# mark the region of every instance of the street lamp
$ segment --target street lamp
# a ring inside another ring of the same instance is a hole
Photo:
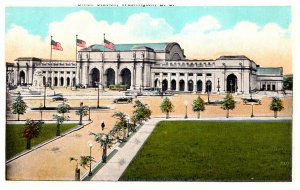
[[[127,137],[129,137],[129,131],[130,133],[129,128],[129,122],[130,118],[131,117],[127,116],[126,117],[127,123],[126,121],[127,129]]]
[[[42,116],[43,110],[42,109],[42,105],[41,103],[39,108],[40,110],[40,115],[41,119],[40,119],[42,122]]]
[[[187,119],[188,118],[187,114],[187,110],[188,102],[186,101],[184,102],[185,108],[185,117],[183,118]]]
[[[91,121],[90,114],[90,107],[88,107],[89,113],[89,119],[87,120]]]
[[[97,108],[101,108],[99,106],[99,89],[100,91],[99,86],[100,85],[102,84],[99,82],[95,82],[98,88],[98,92],[97,96],[98,94],[97,101]]]
[[[208,97],[208,104],[210,102],[209,95],[209,90],[210,82],[207,82],[206,87],[206,89]]]
[[[253,102],[251,103],[252,107],[251,118],[253,118],[254,117],[253,108],[254,103]]]
[[[93,147],[93,143],[91,142],[89,142],[88,145],[90,149],[90,170],[88,174],[88,176],[92,176],[92,172],[91,167],[92,161],[91,157],[92,159],[91,155],[92,147]]]
[[[44,85],[44,110],[46,107],[46,102],[45,104],[46,100],[46,88],[48,83],[46,82]]]

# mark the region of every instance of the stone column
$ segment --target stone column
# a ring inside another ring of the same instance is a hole
[[[162,88],[163,74],[161,71],[160,76],[159,87]]]
[[[151,80],[150,78],[151,82],[151,87],[155,87],[154,84],[155,77],[155,73],[153,71],[151,74]]]
[[[179,91],[180,88],[179,87],[180,82],[179,84],[180,78],[180,76],[179,78],[180,74],[181,73],[176,73],[176,91]]]
[[[166,90],[171,90],[171,73],[168,73],[168,89]]]
[[[76,78],[76,83],[80,83],[80,61],[77,61],[76,64],[76,76],[75,74]]]
[[[104,67],[102,63],[100,66],[100,73],[99,80],[100,84],[103,84],[98,87],[102,90],[104,89],[104,84],[105,86],[104,81]]]
[[[62,86],[66,87],[67,85],[67,81],[66,77],[67,79],[66,75],[66,71],[65,70],[63,75],[64,77],[64,85]]]
[[[51,74],[51,86],[54,86],[54,71],[52,71]]]
[[[188,91],[188,73],[185,73],[185,84],[184,91]]]
[[[194,85],[193,92],[195,92],[196,94],[197,90],[197,73],[194,73],[194,77],[193,75],[194,79]]]

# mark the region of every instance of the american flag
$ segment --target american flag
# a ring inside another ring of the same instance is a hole
[[[77,39],[77,43],[76,41],[77,45],[78,46],[85,48],[86,46],[86,42],[80,39]]]
[[[109,48],[107,49],[115,50],[115,45],[111,42],[105,39],[104,40],[104,47]]]
[[[60,43],[53,40],[51,42],[52,49],[57,50],[63,51],[63,49]]]

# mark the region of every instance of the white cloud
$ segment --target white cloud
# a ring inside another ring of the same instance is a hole
[[[259,64],[267,66],[278,66],[287,65],[288,70],[291,70],[291,54],[292,50],[291,35],[291,27],[285,29],[274,23],[269,23],[263,26],[259,26],[254,23],[246,21],[240,22],[230,29],[221,30],[222,26],[215,17],[209,16],[201,17],[194,22],[186,24],[179,33],[175,33],[171,25],[163,18],[155,18],[147,13],[132,14],[124,24],[118,22],[112,23],[108,23],[102,20],[96,20],[92,14],[86,11],[80,11],[67,15],[62,22],[54,22],[49,25],[48,37],[42,39],[41,37],[29,34],[25,29],[19,26],[13,25],[10,30],[6,33],[6,60],[11,60],[21,56],[34,56],[38,57],[49,58],[49,51],[50,35],[54,35],[54,40],[61,42],[65,51],[61,52],[54,51],[53,56],[54,59],[74,59],[75,55],[75,35],[78,34],[80,39],[85,40],[88,45],[95,44],[101,44],[103,39],[103,33],[106,33],[106,38],[115,43],[130,43],[157,42],[176,41],[185,49],[185,53],[188,58],[209,59],[214,59],[225,54],[229,55],[243,54],[254,60]]]

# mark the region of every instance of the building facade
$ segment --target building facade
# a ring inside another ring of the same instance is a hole
[[[86,87],[93,87],[100,85],[101,88],[116,84],[121,84],[126,85],[128,89],[136,90],[148,87],[158,87],[165,91],[170,90],[175,91],[198,92],[208,92],[217,93],[234,92],[242,94],[247,94],[253,91],[262,90],[270,90],[275,91],[282,90],[283,76],[283,71],[282,67],[273,68],[261,67],[253,61],[245,56],[222,56],[214,60],[187,60],[184,51],[178,43],[173,42],[171,43],[120,44],[115,45],[115,51],[106,48],[102,45],[92,45],[78,51],[76,61],[54,61],[44,60],[32,57],[24,57],[16,59],[13,68],[13,84],[18,85],[33,85],[33,76],[35,71],[42,71],[44,83],[48,82],[55,86],[72,86],[76,84],[81,84]]]

